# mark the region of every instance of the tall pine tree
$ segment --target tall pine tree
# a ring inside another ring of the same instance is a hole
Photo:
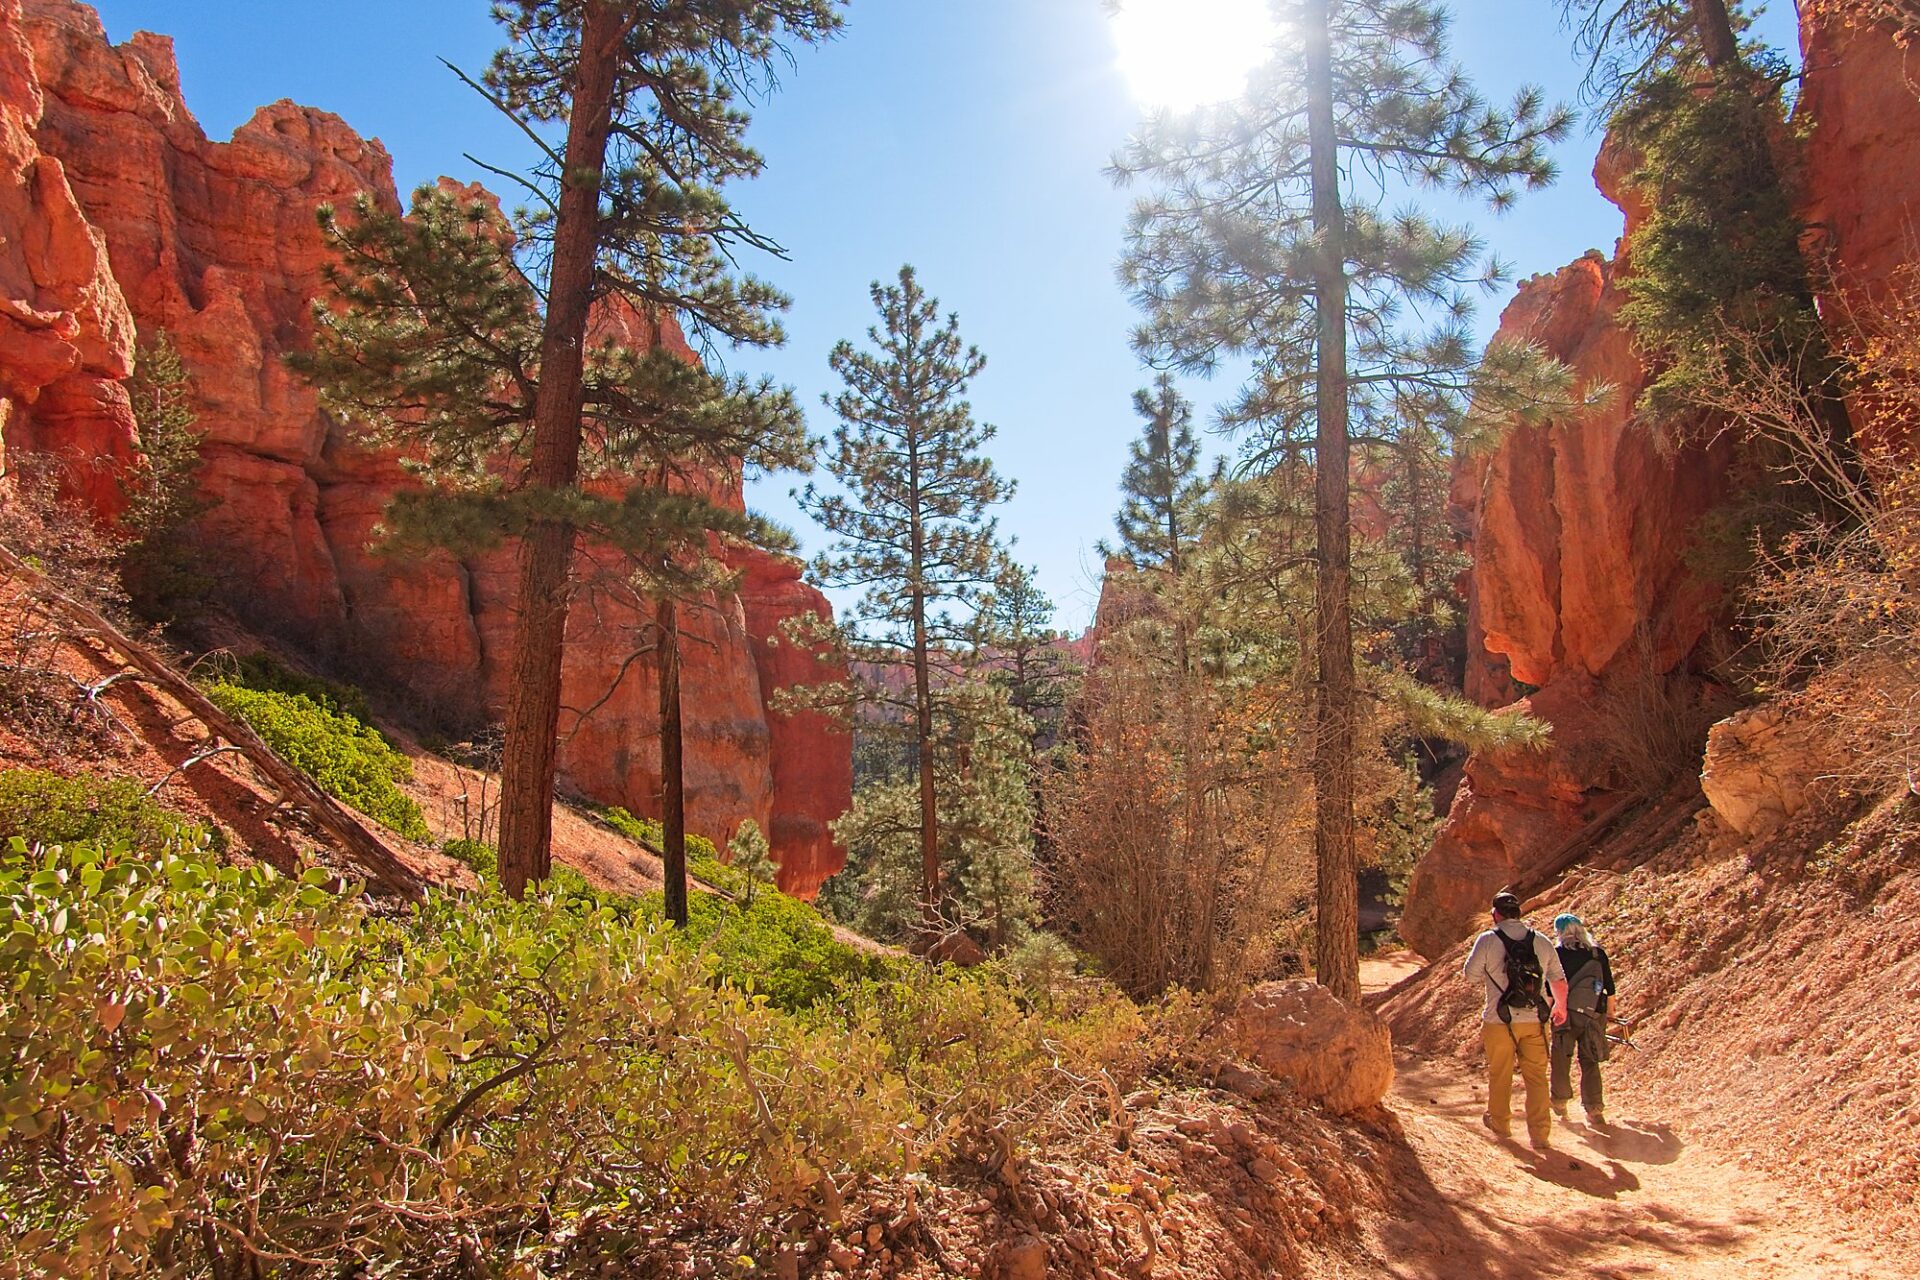
[[[319,309],[320,337],[305,370],[325,387],[335,408],[416,450],[429,487],[407,504],[417,530],[444,537],[519,537],[518,621],[502,754],[501,881],[515,895],[548,874],[560,680],[573,548],[583,529],[627,547],[665,578],[675,575],[675,550],[730,522],[691,485],[634,486],[617,499],[587,492],[583,480],[627,470],[636,458],[698,466],[727,450],[780,463],[797,458],[798,419],[788,398],[768,387],[716,381],[660,350],[644,351],[595,334],[594,316],[622,306],[641,317],[682,316],[698,341],[770,346],[781,341],[779,293],[731,267],[740,250],[778,250],[739,219],[720,188],[761,169],[739,101],[766,86],[787,40],[818,41],[839,27],[839,0],[510,0],[494,7],[510,39],[476,87],[516,123],[544,157],[531,174],[508,174],[536,203],[513,237],[485,206],[421,192],[409,223],[364,204],[350,223],[330,220],[346,257],[335,278],[343,306]]]
[[[881,323],[868,329],[871,351],[841,341],[829,359],[846,388],[826,401],[840,419],[823,462],[845,491],[828,494],[811,485],[799,495],[802,506],[838,541],[816,561],[815,571],[827,584],[864,590],[848,624],[865,656],[911,669],[923,923],[931,931],[941,920],[940,819],[935,732],[935,679],[948,647],[966,641],[973,607],[993,583],[1001,562],[996,521],[987,512],[1014,492],[980,451],[995,429],[977,422],[964,395],[986,358],[962,342],[956,314],[941,318],[938,303],[921,288],[911,266],[903,266],[896,284],[870,286]]]
[[[1161,373],[1152,388],[1136,391],[1133,402],[1137,413],[1146,421],[1141,434],[1130,446],[1129,463],[1122,477],[1123,504],[1115,519],[1120,541],[1117,550],[1138,568],[1148,570],[1164,569],[1176,579],[1184,572],[1186,555],[1199,534],[1207,484],[1199,472],[1199,450],[1192,431],[1192,406],[1178,390],[1169,374]]]
[[[1448,55],[1446,13],[1428,0],[1274,0],[1287,39],[1237,101],[1190,117],[1156,114],[1115,161],[1116,176],[1155,188],[1137,206],[1121,272],[1147,317],[1138,340],[1148,352],[1189,369],[1209,370],[1228,357],[1251,357],[1255,372],[1228,421],[1258,427],[1256,454],[1270,459],[1312,454],[1315,485],[1317,701],[1314,730],[1315,845],[1317,868],[1317,977],[1339,997],[1358,999],[1355,771],[1358,701],[1352,622],[1350,454],[1354,439],[1391,436],[1395,387],[1415,384],[1454,396],[1462,411],[1476,363],[1470,321],[1473,292],[1500,278],[1476,235],[1416,210],[1384,211],[1420,185],[1483,196],[1496,208],[1553,177],[1545,146],[1568,129],[1571,117],[1527,89],[1504,111],[1486,102]]]

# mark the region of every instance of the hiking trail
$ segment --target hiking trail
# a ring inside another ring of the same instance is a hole
[[[1637,1107],[1630,1093],[1610,1097],[1608,1131],[1587,1127],[1575,1101],[1568,1120],[1555,1119],[1553,1151],[1535,1153],[1523,1142],[1501,1142],[1482,1127],[1486,1081],[1459,1061],[1416,1055],[1396,1048],[1396,1079],[1386,1104],[1407,1138],[1389,1182],[1396,1189],[1394,1211],[1369,1233],[1374,1275],[1411,1280],[1539,1280],[1556,1276],[1616,1280],[1677,1276],[1692,1280],[1868,1279],[1906,1272],[1866,1234],[1777,1180],[1688,1140],[1687,1135]],[[1419,965],[1399,957],[1362,962],[1363,986],[1371,994],[1415,972]],[[1524,1090],[1515,1079],[1515,1125],[1524,1134],[1519,1107]]]

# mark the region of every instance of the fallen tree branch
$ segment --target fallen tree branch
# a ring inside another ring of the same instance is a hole
[[[175,777],[198,764],[222,754],[229,753],[245,754],[240,747],[230,744],[222,744],[195,753],[174,767],[144,793],[149,800],[154,797]]]
[[[169,663],[127,635],[93,608],[60,592],[43,574],[25,563],[8,548],[0,544],[0,569],[22,577],[53,607],[118,652],[125,661],[201,720],[212,733],[229,742],[325,833],[337,841],[342,853],[383,887],[409,898],[417,898],[424,892],[421,877],[399,859],[348,810],[269,748],[246,722],[223,711]]]

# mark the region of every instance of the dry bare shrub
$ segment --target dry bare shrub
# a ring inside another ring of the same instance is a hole
[[[98,689],[79,682],[60,667],[62,649],[76,638],[63,618],[34,590],[19,582],[0,579],[0,720],[38,745],[49,757],[97,758],[114,747],[124,729],[99,700]],[[116,611],[125,601],[119,587],[116,539],[99,528],[70,495],[63,463],[52,457],[31,454],[0,476],[0,543],[43,571],[59,589],[101,609]]]
[[[1727,698],[1716,698],[1684,669],[1666,670],[1659,664],[1649,628],[1640,624],[1623,659],[1608,674],[1590,712],[1599,757],[1625,793],[1649,800],[1661,796],[1681,778],[1698,773],[1710,726],[1734,709]]]
[[[1920,34],[1920,0],[1802,0],[1801,10],[1803,19],[1824,21],[1851,28],[1880,28],[1901,48],[1908,48]]]
[[[1309,791],[1299,779],[1285,786],[1270,734],[1262,744],[1249,724],[1262,710],[1256,700],[1221,697],[1204,676],[1169,665],[1153,619],[1143,619],[1108,640],[1087,679],[1077,708],[1081,745],[1048,779],[1047,833],[1056,857],[1049,915],[1124,991],[1144,997],[1174,988],[1211,989],[1270,969],[1282,920],[1293,915],[1304,921],[1312,885]]]
[[[1920,470],[1915,467],[1914,442],[1920,439],[1920,269],[1909,268],[1867,301],[1842,297],[1831,320],[1845,364],[1841,374],[1855,426],[1851,439],[1835,439],[1804,389],[1781,366],[1761,364],[1741,384],[1717,387],[1709,406],[1746,439],[1772,448],[1785,479],[1818,495],[1820,510],[1775,543],[1761,546],[1747,613],[1756,631],[1751,661],[1757,685],[1799,721],[1825,728],[1831,747],[1831,776],[1847,786],[1876,792],[1897,781],[1920,794]],[[1754,341],[1734,333],[1730,344]]]

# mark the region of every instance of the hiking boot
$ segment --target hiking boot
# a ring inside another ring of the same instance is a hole
[[[1554,1115],[1563,1120],[1568,1119],[1569,1100],[1556,1099],[1551,1101],[1551,1107]]]
[[[1607,1127],[1607,1121],[1603,1111],[1595,1110],[1586,1113],[1586,1121],[1590,1126],[1603,1129]]]
[[[1551,1142],[1549,1138],[1541,1137],[1539,1138],[1530,1138],[1529,1144],[1532,1149],[1538,1151],[1546,1151],[1551,1150]]]
[[[1490,1114],[1482,1114],[1482,1124],[1495,1135],[1502,1140],[1511,1140],[1512,1135],[1510,1128],[1498,1125]]]

